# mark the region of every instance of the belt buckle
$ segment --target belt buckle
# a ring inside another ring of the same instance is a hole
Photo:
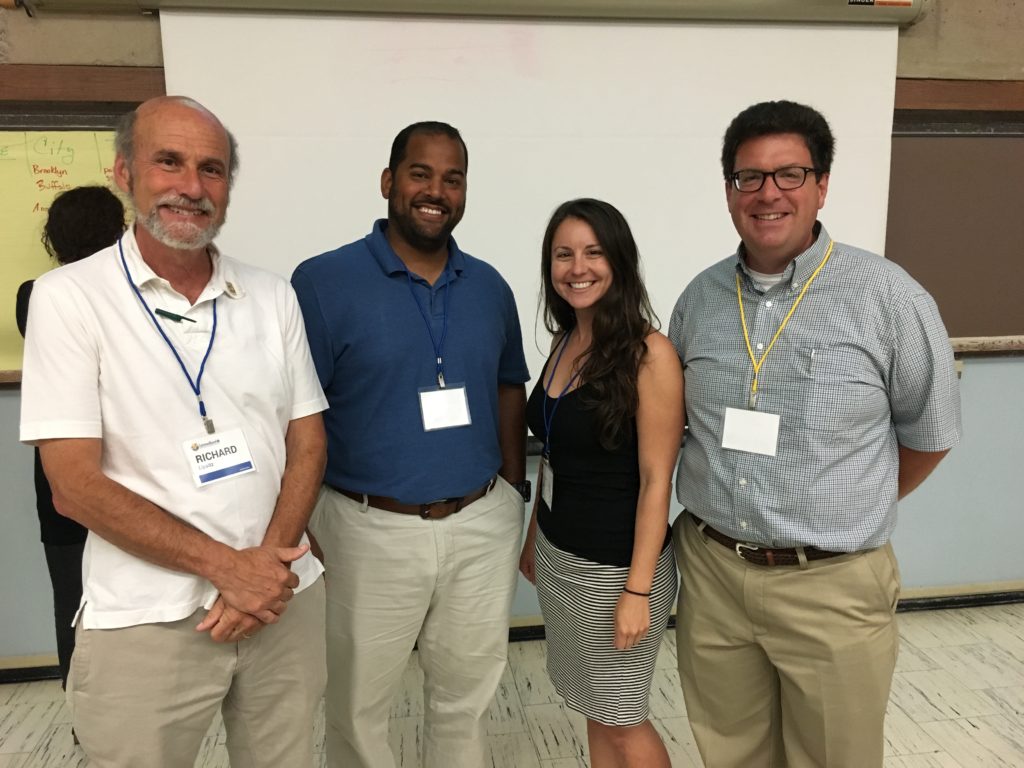
[[[738,557],[744,561],[748,561],[744,555],[742,550],[757,551],[761,550],[759,546],[743,542],[737,541],[735,544],[734,549]]]
[[[423,505],[421,505],[420,516],[423,520],[431,519],[431,510],[434,505],[453,503],[457,505],[465,497],[448,497],[434,500]],[[451,514],[459,510],[457,506],[456,508]]]

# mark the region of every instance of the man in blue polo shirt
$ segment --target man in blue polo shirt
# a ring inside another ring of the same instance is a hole
[[[529,379],[514,296],[495,269],[460,250],[450,235],[464,213],[468,154],[459,132],[445,123],[415,123],[397,134],[380,184],[389,212],[364,239],[301,263],[292,279],[304,315],[315,365],[330,405],[326,420],[329,456],[324,489],[310,524],[327,566],[328,689],[326,707],[328,765],[347,768],[393,768],[387,727],[390,703],[416,642],[424,674],[425,714],[422,764],[427,768],[478,768],[486,763],[486,715],[506,663],[508,617],[514,590],[525,497],[525,382]]]

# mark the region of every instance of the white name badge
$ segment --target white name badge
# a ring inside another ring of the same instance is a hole
[[[256,471],[255,465],[243,433],[241,429],[232,429],[187,440],[182,444],[195,484],[201,487],[220,480]]]
[[[726,408],[722,440],[722,448],[771,456],[776,455],[780,422],[780,415],[733,408]]]
[[[548,459],[542,457],[541,462],[541,495],[544,502],[551,511],[552,506],[554,479],[553,470]]]
[[[428,388],[420,390],[419,394],[422,420],[425,431],[430,431],[471,425],[471,420],[468,405],[468,401],[465,386],[461,385],[454,385],[443,388]]]

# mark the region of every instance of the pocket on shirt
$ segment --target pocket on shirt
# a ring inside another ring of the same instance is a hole
[[[871,358],[862,350],[852,345],[844,344],[815,347],[806,346],[798,349],[792,377],[785,384],[790,398],[801,405],[793,411],[794,428],[825,432],[843,432],[862,429],[880,419],[889,417],[888,399],[881,378]]]
[[[864,352],[849,344],[801,348],[801,357],[806,360],[809,377],[816,382],[824,384],[847,383],[869,383],[876,378],[871,373],[871,360]]]

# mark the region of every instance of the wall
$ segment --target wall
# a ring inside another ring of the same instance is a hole
[[[1016,485],[1022,470],[1021,437],[1024,433],[1024,412],[1017,395],[1024,391],[1024,357],[993,357],[965,359],[961,385],[965,437],[921,488],[900,504],[900,519],[893,542],[900,559],[905,586],[942,594],[969,591],[973,586],[990,582],[1014,582],[1014,589],[1024,589],[1024,563],[1018,550],[1024,535],[1024,499]]]
[[[82,15],[78,14],[42,15],[32,18],[21,12],[0,11],[0,30],[6,29],[6,55],[0,50],[0,63],[65,65],[160,66],[162,62],[159,21],[157,16],[145,16]],[[0,32],[0,41],[5,36]]]
[[[1016,548],[1024,538],[1024,504],[1013,483],[1020,472],[1020,435],[1024,434],[1024,412],[1016,395],[1024,390],[1024,358],[967,359],[962,384],[966,438],[929,481],[901,506],[901,520],[894,540],[907,588],[943,593],[967,591],[997,583],[1007,587],[1024,588],[1024,568]],[[31,451],[16,441],[20,397],[17,387],[0,387],[0,576],[0,668],[28,655],[53,653],[52,614],[48,583],[34,510]],[[1016,0],[934,0],[917,26],[900,31],[899,77],[1015,80],[1024,78],[1024,6]],[[154,17],[94,17],[61,15],[29,20],[22,13],[0,11],[0,63],[161,66],[159,23]],[[539,613],[532,589],[520,588],[513,612],[527,622]],[[0,92],[4,74],[0,66]]]
[[[916,24],[901,31],[897,75],[902,78],[927,78],[981,80],[1019,80],[1024,78],[1024,5],[1023,0],[931,0]]]
[[[35,509],[32,450],[17,441],[21,392],[10,386],[0,386],[0,487],[3,491],[0,500],[0,632],[0,668],[4,667],[4,657],[16,657],[55,652],[51,593]]]
[[[966,594],[1002,589],[1024,589],[1024,566],[1019,555],[1019,542],[1024,540],[1024,501],[1015,488],[1014,479],[1021,473],[1020,435],[1024,434],[1024,411],[1009,393],[1024,392],[1024,357],[995,357],[966,359],[961,384],[965,436],[962,443],[954,449],[920,488],[899,504],[899,522],[892,542],[900,563],[905,597]],[[540,615],[534,592],[521,577],[512,613],[523,623],[532,623],[528,617]],[[674,501],[671,515],[674,519],[681,509]]]
[[[894,544],[900,560],[905,589],[912,594],[952,594],[986,588],[1000,582],[1006,588],[1024,588],[1024,567],[1017,551],[1024,538],[1024,503],[1014,487],[1021,470],[1020,435],[1024,434],[1024,410],[1007,394],[1024,392],[1024,358],[1003,357],[966,359],[961,383],[965,438],[922,487],[902,503]],[[17,657],[55,652],[52,631],[52,604],[34,508],[31,450],[16,441],[20,395],[15,388],[0,389],[0,487],[5,491],[0,507],[0,562],[3,574],[0,590],[0,669]],[[513,609],[518,624],[532,624],[539,611],[534,590],[521,578]],[[530,476],[536,478],[536,459],[530,461]],[[680,510],[673,504],[673,517]]]
[[[901,31],[897,76],[903,78],[931,78],[1007,80],[1024,79],[1024,47],[1019,43],[1024,37],[1024,0],[929,0],[916,24]],[[22,12],[0,11],[0,31],[6,23],[7,56],[0,41],[0,63],[47,64],[92,64],[142,66],[161,66],[162,59],[158,18],[97,15],[45,14],[31,20]]]

